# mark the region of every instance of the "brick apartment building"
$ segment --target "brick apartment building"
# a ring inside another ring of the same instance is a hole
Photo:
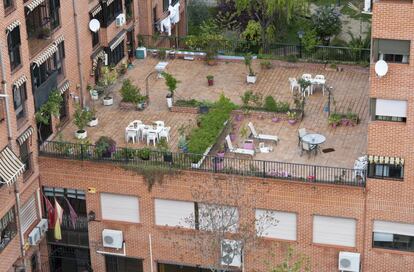
[[[87,106],[89,95],[86,90],[89,84],[94,85],[99,75],[99,67],[106,63],[114,66],[134,55],[134,49],[138,46],[137,33],[152,35],[156,28],[156,23],[168,16],[169,1],[125,0],[88,1],[32,0],[4,0],[0,8],[2,33],[0,37],[2,87],[0,95],[0,200],[2,204],[0,208],[0,271],[49,271],[48,250],[54,250],[60,254],[59,246],[47,245],[44,232],[41,236],[40,228],[45,226],[42,203],[43,196],[41,192],[38,159],[38,138],[46,139],[67,122],[76,102],[80,102]],[[58,90],[61,94],[64,102],[60,110],[60,117],[49,121],[49,125],[37,127],[34,115],[46,101],[53,90]],[[90,30],[89,25],[90,19],[97,19],[100,23],[100,30],[94,33]],[[185,17],[182,13],[183,19],[178,26],[173,26],[173,35],[185,30]],[[62,264],[62,260],[52,261],[51,271],[57,271]],[[182,1],[180,11],[184,12],[186,2]],[[39,237],[35,237],[36,228],[39,227]]]
[[[53,135],[59,125],[64,128],[75,103],[82,102],[87,105],[89,97],[85,86],[94,84],[106,53],[111,64],[115,64],[128,54],[128,45],[137,46],[136,33],[153,34],[153,24],[164,18],[167,4],[148,1],[76,1],[28,1],[24,3],[16,1],[5,1],[2,47],[5,83],[1,90],[9,96],[9,115],[4,114],[0,123],[1,166],[6,165],[0,172],[4,181],[11,184],[0,187],[1,205],[0,212],[2,232],[0,252],[0,271],[13,271],[13,263],[22,266],[21,249],[25,254],[27,271],[87,271],[91,269],[95,271],[206,271],[216,260],[202,251],[194,249],[191,238],[198,236],[200,226],[183,226],[182,217],[200,213],[201,200],[194,197],[194,189],[200,186],[205,194],[219,183],[238,181],[244,192],[240,199],[222,198],[216,204],[235,206],[235,202],[247,204],[236,208],[241,222],[252,222],[262,210],[275,212],[282,228],[274,229],[253,248],[246,248],[241,259],[242,267],[234,266],[235,271],[266,271],[270,250],[276,263],[280,263],[289,245],[310,258],[313,271],[338,271],[339,252],[349,252],[351,264],[359,255],[358,271],[414,271],[414,216],[412,176],[410,172],[412,156],[408,148],[410,144],[410,84],[412,25],[408,24],[413,17],[413,3],[400,1],[377,1],[373,7],[372,30],[373,41],[369,91],[371,118],[368,127],[368,178],[361,183],[327,183],[309,182],[244,175],[230,175],[216,171],[194,171],[190,169],[164,175],[161,184],[155,184],[149,192],[147,178],[142,174],[114,163],[88,161],[74,156],[72,160],[57,158],[45,148],[38,158],[36,126],[33,114],[48,97],[44,95],[55,88],[61,90],[66,102],[60,119],[51,121],[51,127],[40,130],[43,140]],[[67,199],[78,214],[78,219],[74,229],[70,224],[70,218],[64,217],[62,225],[62,240],[56,242],[51,231],[37,246],[30,246],[27,239],[29,234],[44,215],[43,204],[45,197],[51,201]],[[45,11],[49,19],[47,26],[53,29],[48,39],[39,39],[38,34],[28,30],[33,24],[38,30],[38,16],[43,17]],[[113,19],[119,8],[132,15],[122,27],[117,27]],[[109,236],[121,243],[116,250],[105,245],[102,237],[104,230],[114,230]],[[381,58],[388,63],[388,73],[382,77],[377,76],[373,66]],[[98,18],[102,25],[97,35],[93,34],[87,26],[92,18]],[[184,19],[176,31],[185,33]],[[225,187],[223,194],[231,194],[232,187]],[[239,239],[230,234],[227,239]],[[121,231],[122,239],[117,238]]]

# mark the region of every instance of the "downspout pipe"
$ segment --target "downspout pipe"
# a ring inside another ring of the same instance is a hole
[[[7,94],[7,82],[5,76],[5,69],[3,59],[2,49],[2,45],[0,43],[0,60],[1,82],[2,88],[3,90],[3,94],[0,94],[0,98],[2,98],[5,100],[6,120],[8,135],[8,144],[10,148],[12,148],[13,140],[12,130],[11,125],[10,118],[9,97]],[[17,217],[19,224],[21,221],[21,205],[19,187],[18,182],[18,178],[14,183],[14,187],[16,206]],[[24,271],[26,271],[26,264],[24,244],[24,235],[20,226],[18,226],[19,239],[20,245],[20,253],[23,261]]]
[[[83,78],[82,71],[83,71],[82,66],[80,44],[78,16],[77,11],[76,0],[72,0],[73,9],[74,15],[74,23],[75,27],[76,45],[77,54],[78,70],[79,75],[80,93],[80,103],[82,107],[85,107],[85,103],[83,94],[84,88]]]

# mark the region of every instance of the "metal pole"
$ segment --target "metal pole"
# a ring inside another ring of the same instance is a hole
[[[85,107],[85,103],[83,95],[83,82],[82,63],[82,59],[80,53],[81,52],[80,47],[79,28],[77,16],[76,0],[72,0],[73,9],[74,15],[74,21],[76,37],[76,43],[77,57],[79,78],[80,90],[80,103],[82,107]]]

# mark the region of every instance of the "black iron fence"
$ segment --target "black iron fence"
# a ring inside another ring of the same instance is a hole
[[[103,151],[95,146],[91,145],[63,142],[48,141],[41,145],[39,155],[44,156],[85,161],[108,162],[135,167],[155,167],[161,169],[171,169],[186,170],[247,176],[275,179],[279,179],[299,181],[311,183],[323,183],[356,186],[364,187],[366,179],[366,171],[362,170],[334,167],[259,160],[221,157],[215,156],[184,153],[163,152],[147,149],[115,148],[112,150]]]
[[[370,59],[370,48],[355,48],[347,47],[325,46],[318,45],[312,48],[306,48],[300,44],[271,43],[266,49],[261,48],[257,43],[240,40],[228,40],[225,46],[219,49],[219,54],[228,55],[243,55],[250,52],[251,53],[267,55],[271,57],[284,58],[291,60],[296,58],[317,61],[333,61],[359,63],[369,63]],[[197,51],[201,51],[200,49],[194,48],[190,48],[187,44],[187,37],[166,36],[158,35],[153,36],[149,35],[139,35],[138,38],[141,44],[148,48],[154,48],[173,49]]]

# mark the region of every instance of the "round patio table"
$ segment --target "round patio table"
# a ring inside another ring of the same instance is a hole
[[[302,141],[306,142],[313,145],[319,145],[325,142],[326,141],[326,137],[320,134],[312,133],[308,134],[306,134],[306,135],[302,137]]]

